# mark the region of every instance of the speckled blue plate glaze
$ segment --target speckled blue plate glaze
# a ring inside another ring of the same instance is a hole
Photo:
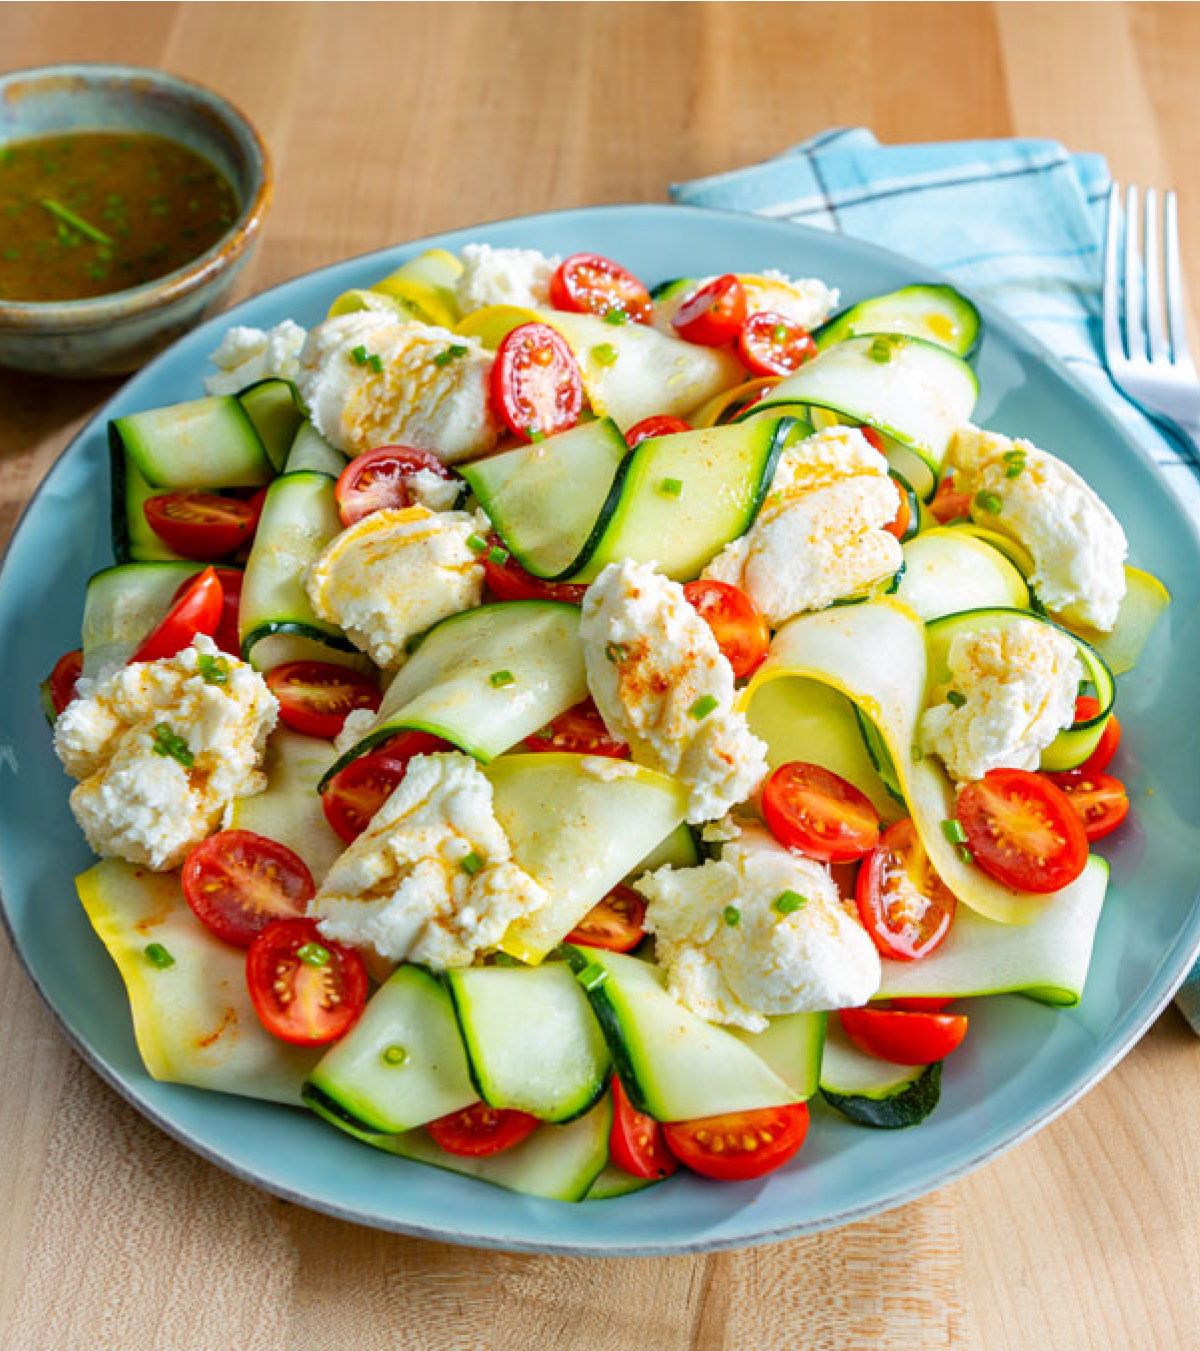
[[[296,1110],[151,1081],[138,1060],[122,984],[76,900],[72,879],[91,859],[66,805],[69,782],[58,768],[38,706],[37,685],[61,652],[78,645],[85,580],[110,557],[105,419],[198,395],[207,354],[232,322],[266,326],[287,317],[313,325],[342,289],[367,285],[428,244],[455,249],[476,240],[556,251],[599,250],[629,265],[646,280],[768,267],[825,278],[853,300],[916,280],[946,280],[917,263],[855,241],[783,223],[663,205],[574,210],[481,226],[338,264],[260,295],[187,336],[126,385],[52,469],[15,535],[0,577],[0,892],[10,933],[33,981],[77,1048],[102,1076],[152,1121],[218,1166],[297,1203],[380,1228],[481,1246],[612,1255],[698,1251],[780,1239],[840,1224],[917,1197],[975,1168],[1056,1115],[1102,1076],[1137,1040],[1180,983],[1200,946],[1200,683],[1200,541],[1149,460],[1057,361],[1006,317],[987,307],[978,367],[983,393],[976,420],[1029,437],[1077,466],[1118,513],[1130,537],[1133,560],[1164,578],[1174,603],[1137,672],[1121,680],[1119,708],[1125,735],[1118,765],[1134,803],[1131,821],[1110,853],[1114,873],[1085,997],[1079,1009],[1061,1013],[1014,996],[980,1001],[964,1047],[947,1063],[941,1107],[927,1123],[903,1133],[854,1128],[815,1102],[809,1141],[792,1165],[759,1183],[712,1185],[686,1176],[629,1198],[576,1206],[533,1200],[374,1152]]]

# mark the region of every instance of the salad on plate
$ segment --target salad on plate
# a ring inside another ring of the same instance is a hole
[[[1082,999],[1109,871],[1092,846],[1122,825],[1130,800],[1116,775],[1118,678],[1133,668],[1168,596],[1154,577],[1129,565],[1122,525],[1086,481],[1051,450],[973,423],[978,311],[950,286],[917,284],[843,308],[821,280],[736,272],[646,285],[613,259],[480,245],[422,253],[370,288],[337,295],[316,327],[230,328],[214,354],[204,396],[111,421],[113,564],[88,581],[80,649],[61,658],[42,689],[75,818],[100,861],[77,879],[84,910],[123,975],[142,1061],[153,1078],[305,1107],[369,1146],[547,1199],[618,1198],[686,1169],[720,1181],[760,1178],[801,1151],[812,1100],[867,1128],[914,1127],[937,1108],[944,1064],[969,1035],[972,1000],[1008,992],[1067,1007]]]

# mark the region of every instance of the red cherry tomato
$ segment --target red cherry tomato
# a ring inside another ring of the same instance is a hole
[[[967,845],[978,867],[1003,885],[1035,893],[1053,893],[1070,884],[1082,873],[1088,857],[1087,838],[1081,821],[1064,793],[1044,776],[1020,770],[1003,768],[989,771],[982,779],[963,785],[958,794],[956,817],[967,836]]]
[[[809,1121],[808,1109],[803,1103],[756,1110],[742,1111],[663,1125],[667,1147],[680,1162],[693,1171],[716,1180],[746,1180],[763,1176],[784,1164],[798,1152],[806,1137]]]
[[[58,659],[47,681],[50,698],[55,714],[61,714],[75,696],[77,682],[82,672],[82,650],[75,650],[65,654]]]
[[[738,587],[716,581],[697,581],[684,584],[684,595],[711,629],[723,654],[730,663],[736,680],[752,674],[765,659],[769,651],[770,633],[766,621],[749,596]]]
[[[881,435],[877,430],[865,424],[861,424],[858,429],[871,446],[881,454],[885,454],[885,444]]]
[[[663,1127],[650,1116],[635,1109],[630,1102],[618,1077],[614,1074],[612,1081],[614,1115],[610,1133],[609,1150],[611,1162],[631,1176],[648,1179],[664,1179],[677,1171],[678,1163],[666,1143]]]
[[[239,568],[217,566],[214,570],[221,584],[223,595],[222,614],[212,638],[221,650],[234,657],[240,657],[239,613],[244,574]],[[173,602],[180,599],[194,579],[190,578],[182,583],[173,596]]]
[[[869,799],[850,783],[825,768],[804,762],[790,762],[778,767],[767,780],[762,793],[762,813],[767,826],[780,843],[823,862],[848,862],[862,857],[877,844],[879,837],[879,817]]]
[[[907,998],[893,998],[888,1001],[889,1006],[893,1009],[901,1011],[915,1012],[940,1013],[954,1001],[952,997],[911,997]]]
[[[331,740],[340,733],[349,713],[358,709],[377,710],[382,699],[377,685],[363,674],[343,666],[316,661],[303,660],[281,664],[265,674],[266,683],[279,701],[281,722],[304,735]]]
[[[912,1065],[930,1064],[943,1059],[960,1045],[968,1029],[968,1016],[870,1008],[842,1009],[838,1015],[846,1035],[864,1053],[894,1063]]]
[[[948,475],[941,478],[935,495],[928,505],[930,513],[941,524],[946,524],[954,520],[970,518],[971,497],[968,493],[955,491],[953,475]]]
[[[629,746],[610,735],[594,702],[590,698],[557,716],[547,727],[525,739],[525,746],[528,750],[542,752],[556,751],[620,759],[630,759]]]
[[[311,919],[276,919],[254,937],[247,952],[246,975],[250,999],[263,1026],[276,1037],[295,1045],[322,1045],[339,1039],[357,1022],[366,1004],[368,981],[365,965],[357,952],[325,938]]]
[[[582,584],[543,581],[529,573],[509,554],[495,533],[488,536],[488,551],[480,555],[487,587],[498,600],[555,600],[580,605],[587,587]],[[505,555],[502,562],[493,562],[492,553],[497,548]]]
[[[1114,713],[1109,715],[1096,747],[1086,761],[1077,767],[1075,772],[1097,775],[1106,770],[1114,757],[1121,741],[1121,727]],[[1093,720],[1101,711],[1100,702],[1095,697],[1084,695],[1077,699],[1075,709],[1075,724]]]
[[[581,411],[583,393],[580,372],[570,347],[557,331],[545,324],[534,322],[518,326],[505,337],[497,351],[491,377],[491,398],[496,411],[514,434],[528,441],[535,435],[548,436],[568,429],[577,423]]]
[[[646,418],[632,426],[625,434],[626,443],[631,449],[648,439],[681,433],[692,430],[692,426],[681,418],[667,415],[659,415]]]
[[[448,1153],[464,1157],[482,1157],[496,1154],[516,1146],[528,1137],[539,1125],[537,1118],[518,1110],[493,1108],[481,1101],[466,1108],[430,1122],[426,1129],[436,1144]]]
[[[674,315],[673,324],[680,337],[697,344],[708,346],[721,346],[731,342],[737,337],[745,321],[747,309],[746,293],[740,281],[732,274],[725,274],[708,283],[686,298]]]
[[[224,595],[221,583],[213,567],[207,567],[187,584],[159,624],[142,642],[131,658],[131,662],[150,661],[173,656],[191,643],[199,632],[211,637],[216,631],[223,614]]]
[[[246,501],[207,492],[188,490],[150,497],[143,504],[144,515],[151,529],[176,553],[185,558],[204,561],[226,556],[251,539],[257,525],[260,509],[253,500]]]
[[[322,793],[322,806],[328,823],[345,843],[352,843],[368,826],[372,818],[403,778],[410,760],[415,756],[453,748],[449,742],[425,732],[407,730],[352,761],[332,777]]]
[[[911,820],[907,818],[891,826],[861,864],[854,893],[861,920],[882,955],[899,960],[914,960],[925,956],[939,945],[949,931],[956,908],[956,898],[935,874]]]
[[[316,888],[306,863],[289,848],[271,839],[246,830],[224,830],[206,839],[189,854],[182,869],[182,886],[185,900],[200,920],[225,941],[246,948],[257,935],[275,920],[302,918]]]
[[[579,253],[566,258],[550,280],[550,298],[552,306],[561,310],[606,315],[614,312],[636,322],[648,323],[652,312],[652,301],[647,289],[636,276],[614,261],[597,254]]]
[[[619,884],[604,899],[597,903],[568,935],[564,942],[625,953],[637,947],[645,936],[643,924],[647,906],[645,900],[633,889]]]
[[[899,540],[903,540],[911,524],[911,511],[908,493],[900,482],[892,476],[891,480],[897,491],[899,502],[895,518],[882,528]]]
[[[785,376],[795,371],[817,354],[816,345],[809,332],[796,322],[781,314],[769,311],[760,311],[748,315],[738,337],[738,348],[741,361],[756,376]]]
[[[354,458],[342,472],[337,481],[335,491],[339,514],[343,524],[348,527],[379,509],[410,507],[414,501],[410,480],[417,472],[426,471],[449,481],[453,476],[444,464],[429,451],[405,446],[382,446]]]
[[[1064,794],[1082,824],[1086,838],[1090,842],[1104,838],[1118,828],[1128,814],[1130,805],[1125,786],[1116,778],[1104,773],[1096,773],[1082,768],[1074,771],[1054,773],[1047,776]]]

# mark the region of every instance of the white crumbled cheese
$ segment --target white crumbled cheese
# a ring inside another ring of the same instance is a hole
[[[125,665],[102,679],[81,679],[77,696],[55,723],[54,745],[66,771],[80,781],[70,795],[70,805],[92,849],[102,857],[115,857],[159,872],[179,866],[191,849],[220,827],[231,801],[262,791],[267,782],[260,768],[268,735],[276,723],[278,704],[262,677],[246,663],[220,653],[210,638],[202,635],[174,657]],[[214,669],[225,679],[211,682],[201,674],[201,655],[221,664]],[[193,760],[189,766],[166,751],[168,744]]]
[[[372,951],[384,959],[422,963],[436,970],[466,966],[498,944],[511,923],[539,910],[550,898],[543,887],[512,860],[511,844],[494,816],[492,786],[472,758],[456,751],[413,757],[402,780],[362,833],[334,864],[308,910],[328,938]]]
[[[741,836],[743,827],[731,814],[727,814],[717,820],[704,825],[700,833],[702,842],[706,844],[723,844],[735,841]]]
[[[752,829],[724,848],[720,859],[695,868],[664,868],[638,879],[633,886],[648,899],[645,927],[655,935],[656,961],[665,971],[669,993],[687,1009],[706,1020],[762,1031],[769,1017],[797,1012],[836,1009],[864,1004],[879,987],[882,972],[878,952],[850,905],[843,902],[826,866],[783,848],[761,829]],[[803,899],[795,909],[777,908],[780,897],[789,892]]]
[[[947,661],[951,681],[934,694],[938,700],[921,717],[922,744],[926,751],[938,755],[954,780],[977,780],[994,768],[1037,769],[1041,754],[1060,731],[1072,725],[1079,684],[1084,674],[1074,641],[1058,629],[1030,617],[1006,625],[962,630],[951,641]]]
[[[306,331],[291,320],[285,320],[267,331],[245,326],[235,326],[227,331],[218,347],[209,358],[218,371],[204,380],[206,393],[211,396],[235,394],[253,383],[270,378],[280,378],[296,381],[300,354],[306,339]]]
[[[548,257],[536,249],[494,248],[485,244],[468,244],[461,252],[463,271],[457,283],[457,299],[464,314],[492,305],[508,305],[526,308],[547,308],[550,304],[550,281],[561,262],[558,256]]]
[[[407,641],[442,619],[480,604],[485,571],[467,542],[477,528],[475,518],[464,512],[432,512],[422,507],[377,510],[336,536],[308,569],[304,583],[317,617],[335,624],[380,667],[391,667],[403,658]]]
[[[757,274],[737,274],[747,295],[747,313],[767,311],[780,314],[808,330],[814,329],[825,320],[838,304],[839,292],[816,278],[791,279],[779,270],[767,269]],[[695,285],[662,302],[655,303],[654,325],[662,331],[674,335],[673,316],[686,298],[715,278],[706,277],[696,281]]]
[[[496,444],[501,430],[489,403],[489,381],[494,358],[477,340],[384,311],[360,311],[325,320],[311,331],[301,353],[297,383],[315,426],[326,439],[352,457],[385,444],[403,444],[429,450],[447,464],[484,454]],[[374,370],[370,357],[377,357],[381,369]]]
[[[582,756],[579,762],[579,767],[583,773],[605,782],[611,782],[635,776],[637,772],[636,767],[624,760],[606,756]]]
[[[341,730],[334,739],[334,750],[339,757],[355,747],[371,730],[376,720],[375,712],[367,708],[359,708],[351,711],[346,717]]]
[[[429,469],[420,469],[406,478],[405,483],[413,503],[434,511],[448,511],[454,509],[458,502],[462,485],[461,479],[447,479]]]
[[[1092,487],[1063,461],[1026,441],[968,426],[958,430],[949,447],[947,467],[954,471],[956,489],[972,496],[971,515],[978,524],[1012,536],[1033,556],[1034,570],[1029,580],[1042,604],[1055,616],[1107,632],[1113,628],[1127,586],[1123,564],[1129,549],[1122,527]],[[987,509],[998,504],[998,513]]]
[[[656,572],[654,565],[627,559],[607,566],[585,593],[580,628],[589,687],[609,732],[630,745],[634,760],[680,778],[690,788],[687,821],[697,824],[720,817],[732,806],[746,800],[766,776],[766,745],[751,734],[743,714],[734,711],[734,674],[707,624],[685,598],[682,586]]]
[[[774,627],[801,612],[822,609],[837,600],[855,595],[897,572],[903,559],[899,541],[884,528],[897,515],[898,488],[888,476],[886,460],[857,429],[835,425],[783,451],[769,494],[750,532],[729,544],[705,570],[702,576],[742,587]]]

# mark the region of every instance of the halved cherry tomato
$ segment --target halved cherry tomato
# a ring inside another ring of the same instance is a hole
[[[1063,792],[1082,823],[1086,839],[1090,842],[1103,838],[1118,828],[1128,814],[1130,805],[1125,786],[1116,778],[1104,773],[1096,773],[1082,768],[1077,770],[1048,774],[1051,781]]]
[[[684,595],[711,629],[721,651],[730,663],[735,678],[740,679],[751,675],[765,659],[769,651],[770,631],[763,616],[749,596],[738,587],[717,581],[695,581],[684,584]]]
[[[448,481],[453,477],[445,465],[430,451],[399,445],[378,447],[354,458],[341,473],[334,488],[339,515],[346,528],[379,509],[410,507],[415,500],[410,485],[411,476],[424,470]]]
[[[1081,821],[1063,791],[1043,775],[1015,769],[1002,768],[989,771],[982,779],[962,785],[957,798],[956,817],[967,836],[967,845],[978,867],[1004,885],[1036,893],[1053,893],[1075,881],[1088,861],[1087,838]]]
[[[538,1119],[529,1114],[514,1109],[497,1109],[481,1101],[466,1108],[428,1123],[427,1130],[437,1145],[448,1153],[464,1157],[482,1157],[496,1154],[516,1146],[529,1136],[539,1125]]]
[[[842,1009],[838,1015],[847,1037],[864,1053],[894,1063],[910,1065],[930,1064],[943,1059],[960,1045],[968,1029],[968,1016],[870,1008]]]
[[[760,311],[748,315],[738,336],[738,350],[742,362],[754,375],[765,376],[774,375],[783,376],[792,373],[817,354],[816,344],[807,330],[787,316],[772,311]]]
[[[955,491],[953,475],[945,475],[940,481],[935,495],[928,505],[930,513],[941,524],[946,524],[954,520],[970,518],[971,497],[968,493]]]
[[[691,425],[681,418],[667,415],[659,415],[646,418],[632,426],[625,434],[627,445],[632,449],[644,441],[652,438],[676,434],[692,430]]]
[[[593,700],[589,698],[556,717],[547,727],[525,739],[525,745],[528,750],[542,752],[556,751],[620,759],[630,759],[629,746],[610,735]]]
[[[315,884],[307,864],[291,850],[270,838],[245,830],[224,830],[207,838],[188,855],[182,870],[182,888],[186,902],[203,923],[225,941],[246,948],[259,933],[275,920],[303,918],[308,901],[315,895]]]
[[[340,734],[349,712],[359,709],[378,710],[382,696],[377,685],[363,674],[343,666],[317,661],[301,660],[282,664],[272,669],[265,676],[267,684],[280,703],[279,717],[286,726],[304,735],[331,740]]]
[[[805,1103],[764,1109],[735,1112],[663,1125],[667,1146],[680,1162],[693,1171],[717,1180],[746,1180],[760,1177],[784,1164],[798,1152],[807,1134],[809,1116]]]
[[[897,491],[899,502],[896,516],[883,528],[899,540],[903,539],[911,524],[911,511],[909,499],[909,494],[898,480],[892,476],[891,480]]]
[[[491,377],[491,393],[493,406],[513,433],[527,441],[536,435],[547,436],[566,430],[577,422],[582,406],[582,380],[574,355],[561,335],[546,324],[533,322],[518,326],[505,337],[497,351]]]
[[[75,696],[77,682],[82,672],[83,655],[81,650],[75,650],[65,654],[59,658],[47,680],[47,686],[55,714],[61,714]]]
[[[954,1001],[952,997],[909,997],[907,998],[893,998],[888,1001],[889,1007],[898,1011],[915,1012],[940,1013]]]
[[[861,424],[858,429],[871,446],[882,454],[885,453],[885,445],[881,434],[875,429],[865,424]]]
[[[1121,728],[1115,714],[1110,714],[1095,748],[1090,756],[1074,772],[1092,774],[1100,774],[1105,771],[1115,755],[1121,741]],[[1075,723],[1086,722],[1096,717],[1101,711],[1100,701],[1092,696],[1084,695],[1077,698],[1075,708]]]
[[[647,903],[635,890],[619,884],[602,900],[595,905],[566,938],[565,942],[620,952],[629,952],[639,944],[645,936],[643,925]]]
[[[855,894],[860,918],[882,956],[900,960],[914,960],[926,956],[942,942],[951,927],[957,900],[934,871],[911,820],[906,818],[890,827],[859,868]]]
[[[605,315],[615,312],[637,322],[647,323],[652,313],[652,302],[648,290],[636,276],[614,261],[597,254],[577,253],[564,260],[552,277],[550,284],[550,298],[552,306],[561,310]]]
[[[255,936],[247,951],[246,976],[251,1001],[262,1025],[276,1037],[295,1045],[322,1045],[339,1039],[357,1022],[366,1004],[368,981],[365,966],[358,952],[323,937],[312,919],[276,919]]]
[[[704,285],[684,300],[673,317],[673,325],[681,338],[697,344],[708,346],[722,346],[735,340],[746,320],[747,304],[745,289],[734,274],[725,274]]]
[[[480,555],[487,587],[498,600],[514,600],[541,599],[555,600],[580,605],[587,588],[584,584],[544,581],[527,572],[504,548],[497,535],[492,534],[487,537],[488,550]],[[500,563],[493,561],[492,554],[497,547],[505,556]]]
[[[213,634],[214,641],[221,650],[234,657],[240,657],[239,613],[244,574],[239,568],[217,566],[214,570],[222,588],[223,600],[221,617]],[[182,583],[173,596],[173,603],[181,598],[194,579],[190,578]]]
[[[372,818],[403,778],[410,760],[415,756],[453,748],[449,742],[425,732],[407,730],[352,761],[332,777],[322,793],[322,806],[328,823],[345,843],[352,843],[368,826]]]
[[[611,1080],[614,1112],[609,1144],[610,1161],[626,1173],[637,1178],[664,1179],[677,1171],[679,1164],[667,1146],[663,1127],[653,1118],[635,1109],[630,1102],[616,1074]]]
[[[131,657],[129,662],[141,662],[171,657],[189,645],[199,632],[212,637],[222,617],[224,598],[222,585],[211,565],[188,582],[157,627],[145,638]]]
[[[258,521],[259,511],[253,502],[196,490],[188,490],[153,496],[144,501],[143,511],[149,526],[173,551],[185,558],[203,561],[226,556],[251,539]]]
[[[877,812],[867,797],[843,778],[820,766],[804,762],[788,762],[778,767],[767,780],[762,793],[762,815],[775,838],[787,848],[794,848],[822,862],[848,862],[862,857],[876,845],[879,839],[879,820]]]

